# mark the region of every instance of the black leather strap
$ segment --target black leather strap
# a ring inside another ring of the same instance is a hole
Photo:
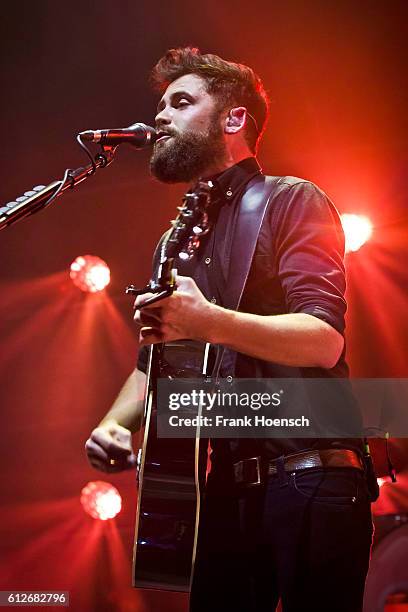
[[[232,246],[226,293],[223,297],[223,307],[233,310],[238,310],[249,274],[263,220],[276,185],[282,177],[277,177],[258,175],[248,183],[240,203],[240,210]],[[223,347],[218,353],[212,376],[218,377],[221,371],[223,376],[234,375],[236,352]]]
[[[241,200],[239,214],[231,251],[231,260],[227,285],[227,291],[223,299],[223,303],[226,308],[233,310],[238,310],[249,273],[262,223],[274,188],[281,177],[267,177],[259,174],[249,182]]]

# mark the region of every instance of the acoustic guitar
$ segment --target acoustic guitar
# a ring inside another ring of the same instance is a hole
[[[200,445],[199,428],[195,438],[181,439],[157,438],[156,382],[158,378],[196,378],[209,376],[209,345],[190,341],[151,346],[148,363],[147,381],[143,420],[144,434],[143,443],[138,455],[137,475],[138,479],[138,499],[135,536],[133,583],[135,587],[186,592],[190,590],[194,567],[200,507],[200,481],[199,469]],[[175,289],[177,261],[193,258],[200,245],[200,238],[210,230],[209,207],[211,203],[212,182],[199,182],[196,190],[185,195],[177,217],[161,246],[158,272],[145,288],[139,290],[132,285],[127,288],[127,294],[140,295],[149,292],[155,294],[144,305],[153,303],[170,295]]]

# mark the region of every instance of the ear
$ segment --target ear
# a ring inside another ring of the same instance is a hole
[[[229,112],[226,118],[225,123],[225,133],[232,134],[236,133],[243,129],[246,126],[247,110],[245,107],[233,107]]]

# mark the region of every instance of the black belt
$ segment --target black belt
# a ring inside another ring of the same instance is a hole
[[[358,453],[352,450],[346,449],[325,449],[323,450],[311,450],[289,455],[283,456],[283,466],[285,471],[290,472],[312,468],[320,467],[327,468],[355,468],[360,470],[364,470],[362,461]],[[272,476],[277,474],[277,460],[264,460],[260,457],[253,457],[236,462],[233,466],[236,483],[251,486],[260,484],[263,476]]]

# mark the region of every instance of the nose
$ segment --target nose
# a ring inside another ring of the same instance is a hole
[[[172,119],[171,114],[168,109],[166,107],[156,114],[155,119],[156,128],[159,128],[170,124]]]

